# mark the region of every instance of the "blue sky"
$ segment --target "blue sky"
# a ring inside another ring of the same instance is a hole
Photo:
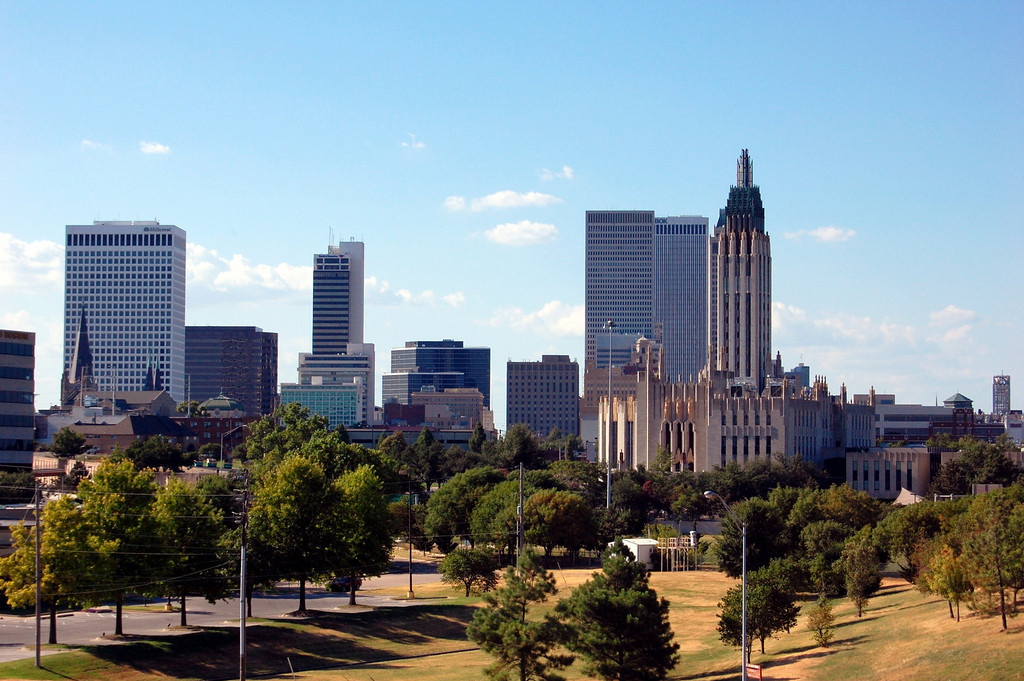
[[[63,226],[101,219],[154,219],[186,229],[189,242],[187,324],[253,324],[280,334],[281,380],[293,381],[298,352],[310,350],[311,258],[331,241],[353,237],[366,242],[366,341],[376,343],[378,375],[390,367],[390,350],[408,340],[453,338],[492,349],[492,402],[503,428],[505,362],[555,353],[583,358],[584,210],[614,208],[716,217],[735,178],[735,159],[747,147],[763,194],[773,254],[773,341],[788,368],[801,360],[838,390],[895,392],[901,402],[931,403],[959,391],[990,409],[992,375],[1009,372],[1024,391],[1024,268],[1024,6],[1020,3],[787,3],[783,8],[738,3],[92,3],[0,4],[0,326],[38,332],[37,406],[48,406],[59,396]]]

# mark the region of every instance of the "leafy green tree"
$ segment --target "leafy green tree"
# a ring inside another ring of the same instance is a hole
[[[85,436],[67,426],[60,428],[54,435],[53,443],[50,449],[53,454],[60,458],[74,458],[80,455],[84,452],[86,441]]]
[[[493,486],[487,493],[483,495],[475,506],[471,515],[470,526],[473,546],[478,542],[486,542],[495,547],[500,555],[510,557],[516,552],[518,520],[517,514],[519,485],[517,479],[510,478]],[[524,496],[529,495],[533,490],[524,487]]]
[[[680,479],[674,491],[674,497],[671,503],[672,512],[691,521],[693,530],[696,531],[698,522],[700,518],[709,516],[721,509],[716,499],[708,499],[697,484],[696,476],[691,473],[685,473],[680,475]]]
[[[966,600],[975,589],[971,582],[967,565],[949,545],[943,547],[933,555],[930,562],[922,574],[922,588],[928,592],[936,594],[947,600],[949,606],[950,618],[954,617],[954,603],[956,607],[955,619],[960,622],[960,602]]]
[[[428,427],[424,426],[417,440],[411,449],[412,458],[408,463],[411,467],[411,476],[423,482],[429,490],[432,483],[441,480],[444,461],[444,446],[436,440]]]
[[[469,597],[472,592],[483,593],[494,589],[498,582],[497,571],[499,567],[497,558],[492,550],[485,548],[458,548],[447,555],[437,566],[443,583],[465,587],[465,597]]]
[[[975,594],[975,602],[984,606],[984,599],[991,600],[998,598],[998,610],[1001,616],[1003,630],[1007,627],[1007,614],[1006,591],[1010,586],[1010,576],[1016,571],[1024,570],[1024,545],[1021,540],[1024,535],[1024,490],[1019,485],[977,496],[971,499],[969,510],[960,519],[956,532],[962,544],[962,556],[967,565],[969,577],[979,593]]]
[[[942,465],[933,477],[930,490],[934,494],[970,494],[972,484],[993,484],[1012,485],[1022,473],[1014,464],[1007,454],[1014,446],[1011,440],[1004,438],[996,443],[987,443],[971,437],[965,437],[950,445],[948,439],[939,443],[942,449],[963,452],[960,456]]]
[[[250,536],[263,547],[268,565],[287,563],[289,576],[300,583],[298,612],[306,612],[306,585],[308,581],[323,581],[331,576],[335,565],[344,548],[338,528],[342,525],[342,487],[328,478],[320,464],[298,455],[293,455],[274,467],[264,471],[256,482],[253,506],[249,516]]]
[[[554,546],[562,546],[575,556],[582,547],[595,545],[597,528],[594,523],[592,511],[580,495],[571,492],[548,489],[535,491],[526,501],[524,507],[525,538],[527,542],[544,547],[545,556],[550,556]]]
[[[346,472],[338,481],[341,494],[341,502],[335,516],[335,540],[340,540],[340,551],[329,553],[334,557],[330,568],[334,574],[350,576],[352,584],[356,584],[361,576],[380,576],[388,569],[395,536],[381,482],[370,465],[365,464],[352,471]],[[349,589],[349,601],[353,606],[356,602],[356,589]]]
[[[572,663],[572,656],[557,653],[559,642],[565,638],[564,628],[553,615],[548,614],[540,618],[529,618],[531,609],[557,592],[553,575],[544,569],[537,554],[527,550],[521,558],[517,568],[507,568],[503,586],[484,595],[487,607],[476,610],[467,631],[468,637],[496,660],[484,670],[488,677],[500,681],[515,679],[522,681],[555,681],[563,678],[554,672]]]
[[[589,506],[596,508],[604,504],[606,491],[600,468],[589,461],[571,460],[553,461],[548,469],[551,474],[561,489],[580,494]]]
[[[95,567],[95,549],[99,546],[85,524],[77,503],[68,496],[48,503],[43,512],[42,536],[40,545],[42,602],[49,610],[49,644],[57,644],[57,613],[59,608],[88,602],[92,571]],[[12,531],[12,554],[0,559],[0,589],[4,590],[9,604],[14,607],[26,607],[35,602],[35,529],[19,523]]]
[[[876,533],[880,546],[896,566],[900,573],[908,582],[916,583],[920,571],[924,566],[918,563],[915,559],[920,547],[942,533],[943,513],[951,509],[949,502],[938,503],[928,500],[924,500],[905,507],[901,507],[889,514],[878,523]]]
[[[511,470],[518,467],[521,462],[528,469],[538,467],[541,463],[539,444],[536,437],[526,424],[513,424],[501,439],[500,467]]]
[[[18,504],[29,503],[34,498],[35,488],[35,479],[31,471],[0,471],[0,504]]]
[[[784,557],[787,553],[788,546],[780,545],[780,538],[785,536],[785,523],[774,506],[761,498],[753,498],[732,506],[734,512],[741,522],[747,522],[747,568],[749,573],[767,565],[772,559]],[[721,570],[731,577],[740,577],[742,570],[742,533],[735,523],[725,518],[721,525],[720,539],[715,548]]]
[[[200,446],[196,453],[196,459],[200,461],[207,460],[216,460],[221,458],[221,448],[219,443],[210,442]]]
[[[585,660],[584,672],[606,680],[627,681],[654,681],[665,678],[678,661],[678,644],[673,642],[673,634],[668,620],[669,604],[650,587],[646,567],[636,562],[619,539],[606,553],[602,570],[559,603],[556,610],[568,623],[570,630],[565,646]]]
[[[842,552],[848,539],[853,533],[853,529],[834,520],[823,520],[810,523],[800,533],[801,554],[800,559],[810,579],[810,584],[820,596],[832,596],[841,594],[844,587],[844,576],[841,563]]]
[[[185,414],[191,416],[207,416],[208,412],[205,407],[201,407],[199,402],[196,400],[184,401],[178,404],[175,411],[180,414]]]
[[[141,470],[151,469],[158,470],[180,471],[186,460],[180,446],[172,443],[165,437],[158,435],[147,439],[134,441],[122,452],[116,452],[111,456],[111,460],[125,459],[133,463],[136,469]]]
[[[870,596],[878,590],[881,584],[881,558],[872,534],[872,528],[866,525],[847,541],[840,560],[845,579],[847,597],[856,605],[858,618],[862,616],[864,606]]]
[[[157,523],[164,556],[163,569],[163,588],[167,597],[176,596],[180,601],[180,626],[187,626],[187,595],[201,596],[211,603],[227,597],[231,584],[229,580],[227,567],[231,562],[228,553],[228,538],[222,512],[214,507],[200,488],[172,477],[164,488],[158,490],[152,511]]]
[[[807,629],[811,632],[816,643],[821,647],[827,648],[835,634],[834,627],[836,618],[830,602],[826,596],[822,595],[814,606],[809,611],[806,624]]]
[[[107,584],[105,588],[97,589],[97,594],[115,600],[115,635],[123,635],[123,604],[126,593],[156,594],[165,556],[161,555],[157,522],[152,511],[156,489],[151,471],[138,471],[130,460],[115,461],[111,459],[100,466],[91,479],[83,480],[78,488],[83,522],[96,537],[96,562],[91,568],[91,576],[96,584]]]
[[[311,413],[309,409],[298,403],[289,403],[278,407],[273,414],[265,416],[250,425],[250,435],[245,442],[234,450],[233,455],[243,460],[263,460],[271,465],[282,460],[289,454],[297,451],[317,433],[327,432],[328,421],[325,417]]]
[[[481,497],[494,485],[505,478],[500,472],[490,467],[479,467],[457,475],[441,485],[439,489],[430,496],[427,506],[427,515],[424,527],[426,533],[442,552],[447,553],[454,548],[459,538],[471,536],[470,522],[473,510]]]
[[[748,639],[746,643],[748,660],[753,640],[760,640],[762,654],[764,654],[764,641],[782,630],[788,631],[796,624],[799,609],[795,604],[795,593],[783,562],[777,560],[748,574],[747,579],[747,629]],[[719,606],[721,610],[718,627],[721,640],[730,645],[740,645],[742,638],[742,589],[740,584],[729,589]]]

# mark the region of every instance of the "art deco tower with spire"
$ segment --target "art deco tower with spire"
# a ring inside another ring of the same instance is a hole
[[[712,238],[709,253],[710,284],[709,339],[713,368],[732,373],[735,380],[751,384],[759,390],[764,388],[766,377],[772,373],[773,365],[770,361],[771,333],[771,264],[770,239],[765,230],[764,213],[759,187],[753,184],[752,164],[748,151],[743,149],[737,164],[737,182],[730,190],[727,205],[722,210]]]

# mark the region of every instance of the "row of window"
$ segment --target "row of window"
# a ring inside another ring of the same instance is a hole
[[[26,356],[30,357],[34,355],[34,344],[28,343],[18,343],[7,341],[0,341],[0,355]]]
[[[0,366],[0,378],[20,380],[32,380],[34,372],[32,368],[24,367],[18,367]]]
[[[22,391],[0,390],[0,402],[6,403],[27,404],[33,404],[33,393],[31,392]]]
[[[873,488],[877,491],[881,489],[880,463],[877,459],[873,461],[873,478],[869,477],[871,472],[869,466],[870,462],[866,460],[862,462],[862,468],[858,467],[859,462],[853,459],[851,467],[851,482],[854,489],[858,488],[858,472],[862,471],[861,489],[866,491],[870,489],[869,484],[873,481]],[[884,491],[892,491],[891,478],[892,469],[891,462],[887,460],[884,463]],[[897,490],[903,487],[902,482],[902,461],[895,461],[895,489]],[[913,489],[912,468],[912,461],[906,461],[906,489]]]
[[[67,234],[67,247],[81,246],[172,246],[174,239],[171,233],[155,234],[79,234]]]
[[[15,427],[23,427],[34,428],[34,416],[30,414],[26,415],[22,415],[6,414],[0,413],[0,426]]]

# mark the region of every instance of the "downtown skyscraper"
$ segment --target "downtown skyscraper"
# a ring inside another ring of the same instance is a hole
[[[770,358],[771,336],[771,259],[770,240],[765,228],[765,215],[759,188],[753,181],[752,162],[745,148],[737,163],[737,184],[731,187],[726,206],[721,212],[710,246],[711,307],[710,312],[709,345],[715,354],[715,369],[732,372],[735,380],[746,382],[760,390],[774,370]]]
[[[353,240],[329,246],[326,254],[314,255],[312,353],[318,355],[340,354],[347,352],[348,343],[363,344],[364,298],[364,243]]]
[[[177,401],[184,400],[185,291],[186,232],[178,227],[153,221],[96,221],[91,225],[67,225],[66,230],[64,329],[64,365],[66,378],[73,384],[79,379],[73,366],[78,344],[86,344],[91,362],[89,379],[100,391],[139,391],[147,389],[164,389]]]
[[[706,362],[707,340],[707,288],[708,218],[696,216],[656,217],[653,211],[586,211],[585,358],[588,367],[607,368],[610,351],[612,366],[620,366],[628,362],[635,341],[642,336],[659,343],[664,349],[665,375],[683,381],[697,374]],[[610,333],[606,325],[609,320],[615,324]]]

